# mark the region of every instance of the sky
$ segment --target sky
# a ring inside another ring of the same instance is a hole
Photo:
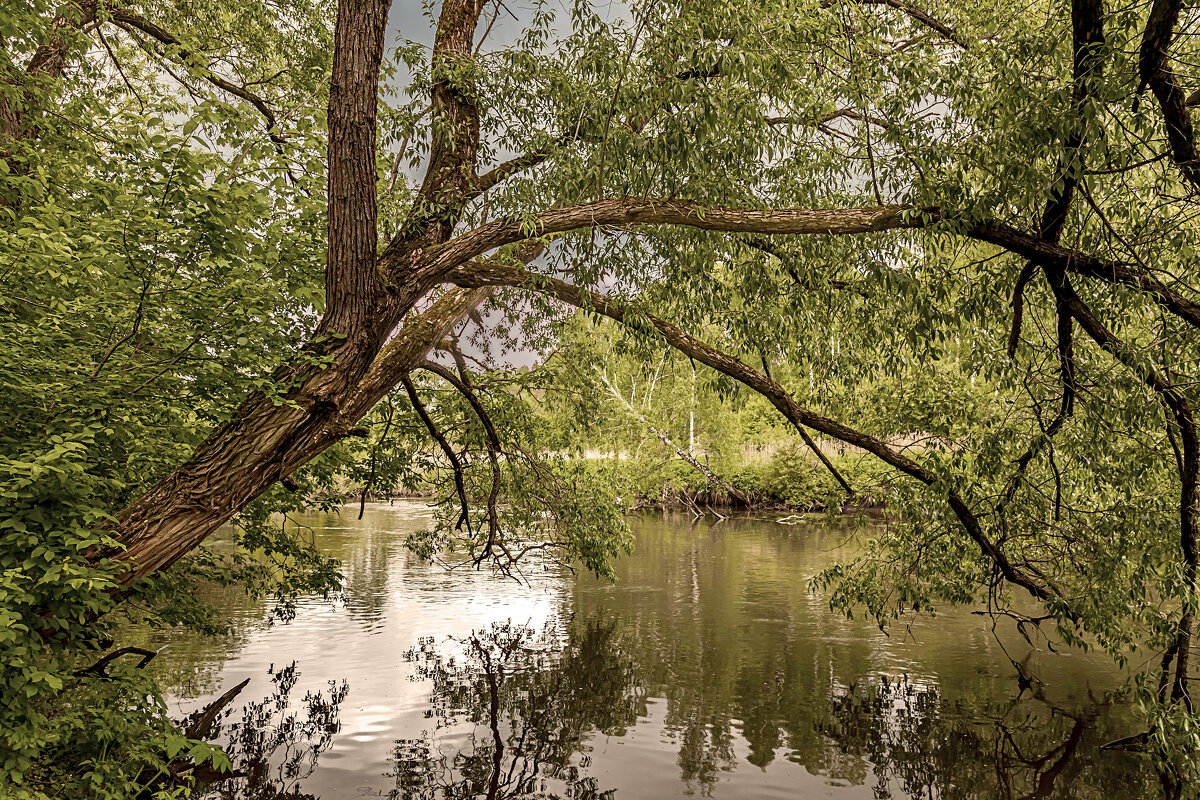
[[[506,352],[499,338],[490,329],[503,322],[498,312],[484,312],[483,317],[483,330],[473,321],[460,330],[462,350],[469,356],[488,360],[496,366],[527,367],[539,362],[540,354],[528,347]],[[477,40],[487,32],[486,49],[499,49],[516,40],[524,27],[532,18],[536,4],[521,0],[505,0],[502,5],[492,0],[485,7],[477,28]],[[428,3],[411,0],[393,0],[389,17],[389,42],[393,44],[406,40],[415,41],[430,49],[433,45],[436,19],[442,3]],[[595,2],[594,9],[609,18],[629,15],[628,7],[622,2]],[[547,6],[554,10],[556,19],[563,24],[570,19],[571,3],[566,0],[549,0]],[[392,81],[399,96],[406,99],[402,93],[410,78],[406,70],[399,70]],[[424,165],[408,169],[409,182],[419,182],[423,175]],[[496,156],[502,160],[517,154],[500,152]],[[437,361],[448,360],[447,356],[438,356]]]

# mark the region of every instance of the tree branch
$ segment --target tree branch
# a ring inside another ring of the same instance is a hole
[[[1153,301],[1195,327],[1200,327],[1200,304],[1186,298],[1147,273],[1120,262],[1104,260],[1088,254],[1050,243],[1006,225],[985,223],[974,226],[965,233],[970,238],[994,244],[1043,266],[1061,269],[1066,272],[1107,282],[1129,286],[1149,295]]]
[[[474,181],[472,190],[468,194],[468,199],[472,199],[488,191],[509,177],[544,162],[556,152],[556,147],[572,141],[575,137],[567,136],[562,136],[549,146],[528,152],[503,162],[484,174],[478,176]]]
[[[99,4],[98,0],[69,0],[57,9],[51,24],[51,33],[47,41],[38,47],[27,66],[26,71],[28,76],[54,79],[61,76],[66,66],[66,58],[72,44],[70,36],[97,20]]]
[[[90,666],[73,673],[75,677],[94,676],[105,678],[109,677],[107,670],[110,663],[123,656],[133,654],[142,656],[141,660],[137,663],[136,668],[143,668],[158,655],[158,651],[132,646],[120,648],[106,655]]]
[[[788,254],[778,245],[768,240],[758,237],[747,237],[740,240],[748,247],[775,257],[781,264],[797,286],[806,289],[813,289],[811,282],[804,281],[794,267]],[[834,289],[851,291],[865,298],[869,298],[869,292],[862,288],[846,281],[831,279],[825,279],[825,284]]]
[[[431,436],[437,443],[451,464],[457,493],[460,501],[460,516],[455,528],[459,531],[465,523],[469,535],[473,535],[469,514],[469,505],[465,489],[464,472],[462,463],[445,437],[438,429],[421,400],[410,377],[407,373],[401,376],[401,380],[414,409]]]
[[[945,39],[954,43],[964,50],[970,49],[968,42],[952,28],[906,0],[858,0],[863,5],[887,5],[902,12],[923,25],[929,28]],[[822,0],[821,7],[832,7],[834,0]]]
[[[185,732],[185,736],[190,739],[204,739],[219,715],[237,696],[250,683],[250,678],[246,678],[206,706],[206,707],[191,718]]]
[[[749,497],[735,486],[715,473],[683,449],[679,447],[664,433],[660,431],[655,427],[629,403],[610,381],[607,375],[600,370],[600,377],[611,396],[615,399],[640,423],[672,450],[683,460],[704,476],[709,481],[724,489],[731,497],[743,505],[748,507],[754,505]]]
[[[806,426],[871,453],[893,467],[927,485],[939,485],[946,488],[949,504],[969,536],[1006,580],[1023,588],[1038,599],[1048,600],[1058,596],[1057,590],[1042,584],[1012,563],[998,546],[985,533],[979,520],[964,499],[938,475],[912,459],[894,450],[883,441],[803,407],[778,383],[733,357],[717,350],[664,321],[649,315],[643,315],[662,335],[667,344],[760,393],[793,424]],[[549,295],[576,307],[588,309],[619,322],[625,322],[627,310],[620,304],[548,276],[535,276],[514,267],[493,264],[486,274],[471,275],[464,269],[455,278],[464,286],[495,285],[515,286]]]
[[[378,448],[385,443],[394,419],[394,408],[389,396],[387,416],[383,431],[377,443],[371,450],[370,462],[368,474],[361,491],[358,519],[361,520],[365,512],[365,504],[373,486],[377,470],[377,464]]]
[[[434,123],[441,131],[432,137],[429,165],[418,195],[430,206],[452,211],[461,207],[468,197],[476,176],[476,162],[480,133],[480,116],[473,86],[462,84],[461,64],[473,57],[474,34],[484,4],[483,0],[444,0],[438,20],[432,56],[432,73],[435,81],[431,89]],[[434,219],[438,239],[443,241],[449,236],[453,223],[453,213]]]
[[[767,210],[721,207],[707,208],[695,202],[641,197],[627,197],[544,211],[527,219],[505,218],[468,231],[441,246],[432,247],[420,255],[422,282],[432,286],[450,277],[455,269],[478,270],[481,264],[468,264],[473,258],[501,246],[545,235],[593,227],[682,226],[714,231],[787,235],[855,235],[864,233],[928,227],[942,220],[939,209],[892,205],[841,209],[789,209]],[[979,223],[959,232],[968,238],[994,244],[1045,267],[1061,269],[1069,273],[1132,287],[1149,295],[1153,301],[1195,327],[1200,327],[1200,304],[1182,296],[1151,275],[1120,262],[1102,259],[1081,251],[1069,249],[1001,223]],[[386,254],[380,267],[395,287],[395,277],[406,275],[407,263]]]
[[[823,452],[802,425],[795,425],[797,430],[805,444],[842,488],[848,498],[853,498],[855,493],[852,487],[840,472]]]
[[[929,224],[921,218],[924,211],[908,206],[886,206],[840,209],[795,209],[761,210],[743,208],[707,207],[692,201],[637,197],[627,197],[547,210],[527,219],[507,217],[466,232],[443,245],[423,254],[422,272],[440,276],[450,269],[498,247],[546,235],[580,229],[607,226],[618,227],[675,225],[715,231],[774,234],[848,235],[905,228],[919,228]]]
[[[1073,106],[1074,124],[1065,137],[1063,152],[1058,165],[1060,179],[1054,182],[1042,215],[1039,236],[1040,241],[1056,245],[1059,240],[1085,166],[1084,153],[1087,132],[1086,112],[1094,79],[1100,74],[1103,64],[1099,56],[1104,44],[1102,0],[1072,0],[1073,69]],[[1014,473],[997,508],[998,514],[1013,499],[1023,474],[1034,457],[1056,434],[1073,414],[1077,389],[1073,342],[1073,322],[1064,298],[1074,292],[1064,265],[1042,264],[1042,271],[1055,295],[1056,332],[1062,391],[1058,412],[1050,423],[1017,460]],[[1024,284],[1031,278],[1034,261],[1029,261],[1018,278],[1013,299],[1014,316],[1008,351],[1010,358],[1014,355],[1020,332]]]
[[[491,486],[487,502],[488,524],[488,537],[483,548],[474,560],[476,567],[488,558],[495,558],[495,547],[505,548],[500,540],[501,533],[497,508],[501,477],[499,462],[499,453],[502,447],[496,430],[490,416],[482,405],[472,388],[449,369],[432,361],[427,361],[420,367],[438,376],[449,383],[468,401],[484,428],[486,445],[491,467]]]
[[[1154,0],[1143,35],[1139,53],[1139,93],[1148,86],[1158,101],[1165,123],[1168,142],[1172,157],[1186,180],[1196,189],[1200,189],[1200,155],[1197,151],[1188,103],[1180,83],[1169,62],[1169,51],[1180,12],[1183,4],[1182,0]]]
[[[15,97],[0,91],[0,149],[0,158],[8,159],[7,140],[14,141],[36,137],[38,133],[38,123],[29,123],[26,117],[29,112],[40,107],[31,85],[41,80],[54,80],[60,78],[66,67],[67,58],[82,29],[95,22],[98,12],[98,0],[69,0],[57,9],[49,27],[49,36],[35,51],[23,73],[9,62],[0,73],[0,82],[16,87]]]
[[[375,268],[378,246],[378,235],[376,125],[379,77],[390,0],[361,0],[339,3],[328,109],[329,142],[328,241],[326,272],[326,311],[317,330],[318,337],[332,335],[354,337],[374,313],[373,300],[380,292]]]
[[[402,382],[405,374],[420,367],[430,352],[468,313],[482,302],[493,290],[489,288],[475,289],[453,289],[445,294],[423,313],[407,318],[398,332],[381,350],[350,396],[342,402],[334,428],[348,429],[354,425],[390,391]]]
[[[136,14],[122,8],[113,8],[109,19],[117,26],[130,33],[136,30],[169,47],[174,48],[175,55],[191,68],[199,68],[201,78],[222,90],[249,103],[263,116],[269,137],[277,146],[281,146],[286,140],[277,129],[277,119],[273,111],[264,99],[247,88],[230,82],[214,72],[208,65],[200,63],[201,59],[197,54],[185,47],[172,33]],[[133,40],[141,43],[135,35]]]
[[[790,116],[769,117],[764,120],[767,125],[773,127],[777,126],[798,125],[822,127],[830,122],[843,118],[864,122],[886,130],[892,127],[892,123],[883,118],[863,113],[851,108],[841,108],[825,114],[814,120]]]

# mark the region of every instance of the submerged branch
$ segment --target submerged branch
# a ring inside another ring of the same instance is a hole
[[[667,435],[656,428],[626,400],[611,382],[606,374],[599,372],[601,379],[611,396],[615,399],[646,428],[677,454],[678,457],[687,463],[711,482],[719,486],[738,502],[746,506],[752,506],[753,502],[747,495],[727,481],[719,476],[684,449],[676,445]]]

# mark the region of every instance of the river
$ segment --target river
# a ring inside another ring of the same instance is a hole
[[[1160,789],[1144,757],[1099,746],[1137,732],[1137,716],[1109,697],[1122,677],[1103,656],[1033,649],[1007,626],[995,637],[990,620],[963,609],[890,627],[886,634],[869,621],[830,612],[827,598],[807,591],[808,578],[853,548],[854,527],[748,518],[691,525],[687,518],[646,515],[633,520],[637,553],[618,562],[616,585],[540,562],[527,565],[524,581],[422,563],[404,548],[405,535],[429,523],[429,510],[419,502],[369,505],[361,522],[356,509],[305,518],[320,548],[343,561],[344,591],[339,599],[302,598],[291,622],[272,622],[269,603],[215,587],[209,599],[228,616],[234,632],[216,639],[164,631],[155,646],[167,645],[154,665],[180,715],[250,677],[222,728],[224,739],[255,765],[244,778],[215,785],[209,796],[269,798],[613,798],[833,798],[1154,797]],[[1042,680],[1022,692],[1013,659]]]

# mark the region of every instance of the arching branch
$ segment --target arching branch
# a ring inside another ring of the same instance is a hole
[[[94,676],[102,678],[110,678],[107,670],[110,664],[117,659],[130,654],[142,656],[135,668],[143,668],[158,655],[159,651],[133,646],[128,646],[117,649],[106,655],[88,667],[75,672],[74,677]]]
[[[939,209],[894,205],[838,209],[781,209],[769,210],[723,207],[708,208],[691,201],[641,197],[625,197],[548,210],[522,219],[506,218],[478,227],[420,255],[419,281],[430,288],[445,279],[454,282],[453,272],[477,257],[500,247],[557,233],[597,227],[680,226],[720,232],[772,235],[829,235],[840,236],[929,227],[942,221]],[[1145,271],[1115,260],[1107,260],[1051,242],[1003,223],[979,223],[953,233],[970,239],[994,244],[1037,264],[1109,283],[1125,285],[1144,293],[1154,302],[1195,327],[1200,328],[1200,303],[1186,298]],[[386,252],[380,268],[392,285],[409,276],[412,263]]]
[[[1002,224],[979,224],[970,229],[964,234],[970,238],[999,246],[1040,266],[1060,269],[1067,273],[1133,288],[1145,294],[1154,302],[1194,327],[1200,328],[1200,304],[1183,296],[1146,272],[1119,261],[1105,260],[1084,252],[1070,249]]]
[[[978,518],[964,499],[951,487],[946,487],[941,477],[918,462],[895,450],[881,440],[803,407],[780,384],[737,359],[716,349],[660,319],[646,315],[645,319],[661,334],[668,345],[760,393],[793,424],[806,426],[871,453],[899,471],[929,486],[938,485],[946,488],[949,505],[970,537],[1006,580],[1023,588],[1038,599],[1048,600],[1059,596],[1057,589],[1040,582],[1009,560],[1004,552],[987,536]],[[510,285],[533,290],[556,298],[571,305],[598,313],[620,322],[625,322],[627,312],[624,306],[601,296],[589,293],[558,279],[533,274],[508,266],[494,265],[485,275],[472,276],[463,271],[455,278],[463,285]]]
[[[502,246],[542,236],[586,228],[677,225],[713,231],[769,234],[846,235],[927,226],[920,209],[900,205],[839,209],[793,209],[761,210],[744,208],[706,207],[693,201],[638,197],[626,197],[546,210],[529,218],[507,217],[466,232],[440,247],[433,248],[424,255],[423,271],[433,275],[444,275],[447,270]]]

